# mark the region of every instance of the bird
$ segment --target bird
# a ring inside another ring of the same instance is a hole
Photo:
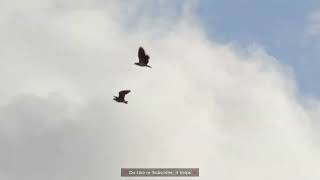
[[[131,92],[130,90],[121,90],[119,93],[118,97],[116,96],[115,95],[113,100],[118,101],[116,102],[128,104],[128,101],[125,100],[126,93],[127,94]]]
[[[133,63],[136,65],[144,67],[148,67],[150,68],[152,67],[148,65],[150,57],[148,57],[150,56],[146,54],[144,49],[142,48],[144,47],[139,47],[138,54],[139,62]]]

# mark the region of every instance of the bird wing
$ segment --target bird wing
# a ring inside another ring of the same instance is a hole
[[[147,54],[144,59],[144,63],[147,64],[149,63],[149,58],[150,58]]]
[[[150,56],[146,55],[145,50],[141,47],[139,47],[138,53],[139,63],[147,64],[149,59],[149,57]]]
[[[144,51],[143,47],[139,47],[138,54],[139,59],[145,57],[146,53],[145,55],[145,49]]]
[[[124,100],[125,95],[131,92],[129,91],[131,90],[123,90],[119,92],[119,99],[123,99]]]

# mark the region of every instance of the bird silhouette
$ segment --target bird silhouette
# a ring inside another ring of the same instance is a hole
[[[139,62],[133,63],[136,65],[144,67],[148,67],[150,68],[152,67],[148,65],[150,57],[148,57],[150,56],[146,54],[144,49],[142,48],[144,47],[139,47],[138,54]]]
[[[114,96],[114,99],[112,99],[120,103],[125,103],[126,104],[129,102],[125,100],[126,93],[127,94],[131,92],[130,90],[122,90],[121,92],[120,90],[118,97],[116,96]]]

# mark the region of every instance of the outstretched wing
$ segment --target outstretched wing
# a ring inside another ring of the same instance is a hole
[[[139,47],[138,53],[139,63],[146,64],[148,64],[149,61],[149,57],[150,56],[146,55],[145,50],[141,47]]]
[[[144,59],[144,63],[147,64],[149,63],[149,58],[150,58],[147,54]]]
[[[119,99],[125,100],[124,99],[126,94],[130,93],[130,90],[123,90],[119,92]]]
[[[146,54],[145,53],[145,49],[144,51],[143,47],[139,47],[138,54],[139,59],[142,58],[144,58]]]

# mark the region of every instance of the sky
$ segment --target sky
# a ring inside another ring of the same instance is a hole
[[[296,79],[299,86],[299,90],[306,96],[314,96],[319,97],[320,93],[320,88],[319,83],[316,83],[316,78],[320,76],[319,65],[319,34],[310,33],[309,27],[311,23],[315,23],[312,17],[314,12],[318,11],[320,4],[317,0],[296,1],[286,0],[275,0],[263,1],[259,0],[255,1],[241,0],[235,2],[230,0],[213,0],[211,1],[201,1],[197,10],[200,19],[205,25],[207,31],[210,35],[210,38],[226,43],[232,42],[242,46],[247,46],[253,43],[263,46],[266,51],[271,54],[283,63],[288,65],[294,70]]]
[[[15,0],[0,0],[0,160],[0,180],[68,180],[72,179],[85,180],[126,179],[120,177],[120,168],[190,168],[200,168],[200,180],[220,179],[229,180],[267,180],[271,179],[312,180],[320,178],[320,145],[319,132],[320,103],[314,86],[306,88],[300,80],[309,78],[307,72],[315,67],[314,63],[297,71],[297,63],[292,63],[286,58],[294,55],[298,51],[289,52],[290,46],[273,46],[275,39],[266,37],[264,31],[260,31],[254,19],[246,21],[254,33],[232,31],[232,26],[240,26],[241,22],[237,21],[218,26],[221,16],[208,11],[210,7],[219,9],[220,13],[241,11],[241,6],[229,1],[234,6],[227,6],[220,3],[203,6],[209,2],[189,0],[173,1],[167,0],[32,0],[26,2]],[[298,34],[303,33],[308,47],[316,51],[318,45],[320,18],[317,8],[304,9],[304,22]],[[137,60],[137,49],[142,45],[150,56],[150,68],[144,68],[133,65]],[[122,89],[130,89],[131,93],[127,95],[128,104],[120,104],[111,99]],[[281,39],[281,43],[296,46]],[[225,15],[225,19],[232,19],[230,15]],[[261,11],[254,11],[255,16]]]

